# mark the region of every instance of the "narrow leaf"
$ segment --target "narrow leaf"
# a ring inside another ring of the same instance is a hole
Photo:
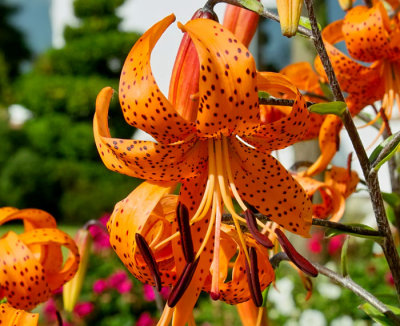
[[[334,114],[338,116],[341,116],[344,112],[347,106],[345,102],[339,101],[335,101],[331,102],[325,103],[320,103],[314,104],[309,107],[310,112],[311,112],[324,115],[327,114]]]
[[[259,99],[268,99],[270,98],[270,94],[264,91],[258,91],[258,95]]]
[[[341,269],[342,275],[346,277],[348,275],[347,260],[348,262],[347,256],[348,248],[349,236],[346,236],[345,240],[342,247],[341,254]]]
[[[238,0],[238,3],[242,6],[247,9],[255,12],[259,14],[263,13],[264,9],[262,3],[257,0]]]
[[[380,154],[385,147],[388,146],[393,139],[394,135],[391,135],[381,143],[377,146],[371,154],[369,158],[371,165],[375,165],[374,170],[378,171],[381,166],[386,162],[395,154],[399,147],[400,143],[400,141],[391,144],[390,149],[385,157],[381,158],[379,162],[376,162]]]
[[[300,16],[299,25],[300,25],[306,28],[311,30],[311,25],[310,21],[308,17]],[[321,25],[318,22],[318,28],[321,32],[322,28]]]
[[[329,238],[340,234],[346,234],[362,238],[373,240],[379,243],[380,242],[382,241],[383,237],[381,236],[369,235],[359,234],[355,232],[345,231],[340,229],[336,229],[331,227],[325,230],[325,236]],[[353,224],[344,224],[344,225],[357,227],[366,230],[375,231],[377,231],[367,225],[361,224],[351,223]]]
[[[393,208],[399,207],[400,205],[400,197],[398,194],[394,193],[381,192],[383,200]]]
[[[400,308],[388,305],[386,305],[390,310],[385,314],[376,309],[376,308],[369,303],[365,303],[359,306],[360,310],[361,309],[375,321],[380,324],[383,325],[388,326],[392,326],[399,325],[400,321]],[[392,318],[391,318],[387,316],[388,314],[392,314]],[[398,322],[394,321],[394,320],[397,316],[398,320]]]

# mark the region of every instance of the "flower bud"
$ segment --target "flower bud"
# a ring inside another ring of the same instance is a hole
[[[74,277],[68,282],[63,286],[63,297],[64,309],[69,312],[72,312],[80,294],[85,276],[86,273],[91,245],[91,239],[89,231],[85,228],[78,231],[75,237],[75,241],[79,249],[81,259],[78,270]]]
[[[185,33],[182,39],[177,55],[172,73],[169,91],[169,100],[179,114],[186,119],[193,122],[196,120],[197,112],[199,101],[196,95],[199,91],[199,87],[198,83],[200,71],[198,55],[194,45],[191,39],[187,33]],[[214,12],[211,12],[204,9],[198,9],[191,19],[204,18],[218,20]]]
[[[347,11],[347,10],[351,9],[353,4],[353,0],[338,0],[339,4],[343,10]]]
[[[299,22],[301,12],[303,3],[303,0],[277,0],[277,7],[280,20],[282,34],[285,36],[290,37],[294,36],[296,34]]]

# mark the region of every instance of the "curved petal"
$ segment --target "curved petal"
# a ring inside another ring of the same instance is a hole
[[[36,229],[19,235],[19,237],[27,246],[36,245],[56,245],[56,247],[63,246],[67,248],[71,253],[65,262],[63,267],[56,271],[44,270],[46,276],[46,280],[52,292],[53,291],[59,289],[63,284],[72,279],[78,269],[80,258],[79,251],[73,239],[67,234],[60,230],[52,228],[48,228],[46,229]]]
[[[99,153],[105,165],[111,170],[134,177],[156,181],[177,181],[195,176],[206,166],[208,157],[207,146],[205,142],[200,142],[193,136],[185,141],[169,145],[164,145],[148,141],[131,140],[111,138],[108,126],[108,109],[112,94],[112,89],[108,87],[102,90],[99,94],[96,103],[96,111],[93,124],[95,141]]]
[[[362,65],[345,55],[333,45],[343,40],[344,36],[342,32],[343,20],[330,23],[322,32],[322,34],[327,51],[336,74],[336,76],[342,89],[346,92],[351,93],[357,93],[366,88],[369,88],[371,83],[376,83],[376,80],[380,80],[380,69],[375,68],[374,65],[367,67]],[[327,80],[326,75],[319,57],[317,57],[314,62],[317,72]]]
[[[371,62],[385,58],[390,58],[391,54],[390,37],[389,33],[390,29],[390,25],[389,18],[383,5],[381,2],[377,2],[371,9],[365,6],[357,6],[347,12],[343,22],[342,30],[348,51],[353,58],[366,62]]]
[[[24,224],[24,228],[25,232],[39,228],[57,228],[55,217],[44,211],[39,209],[24,209],[20,210],[9,207],[5,207],[0,209],[0,225],[13,220],[21,219]],[[36,245],[32,245],[28,247],[35,255],[40,257],[40,262],[47,272],[57,271],[61,267],[63,259],[61,249],[59,246]]]
[[[161,183],[143,182],[123,200],[116,204],[115,208],[107,224],[107,226],[110,236],[110,243],[116,253],[127,268],[132,274],[142,282],[154,285],[153,277],[147,265],[136,246],[135,234],[138,233],[142,235],[152,250],[162,276],[161,278],[163,285],[170,286],[172,282],[176,279],[175,272],[172,271],[173,264],[172,249],[170,244],[157,249],[154,248],[162,241],[171,235],[172,229],[171,222],[164,217],[169,215],[168,207],[172,206],[174,214],[176,207],[176,200],[168,203],[165,206],[162,201],[165,196],[173,190],[174,184],[170,183]]]
[[[230,240],[221,242],[221,250],[226,253],[225,258],[228,262],[233,258],[235,259],[234,265],[232,271],[232,278],[228,282],[220,284],[220,291],[221,297],[220,299],[230,304],[236,304],[250,300],[251,297],[247,279],[245,264],[245,256],[240,245],[240,242],[235,229],[231,226],[223,225],[223,230],[225,234]],[[275,279],[275,275],[269,260],[268,250],[263,247],[258,245],[251,237],[246,237],[246,243],[248,247],[254,247],[256,250],[257,256],[260,287],[262,291]],[[225,263],[221,267],[229,268],[229,264]],[[225,274],[229,271],[220,269],[220,270]]]
[[[196,47],[200,62],[200,69],[199,92],[200,102],[196,125],[199,134],[203,137],[214,137],[222,134],[228,136],[234,132],[239,135],[246,135],[254,133],[258,120],[258,97],[256,81],[256,70],[254,60],[245,46],[239,42],[235,36],[229,31],[214,21],[206,19],[196,19],[190,21],[185,25],[178,25],[182,30],[189,33]]]
[[[325,180],[327,184],[335,188],[346,198],[352,194],[355,190],[357,185],[358,185],[359,179],[358,175],[355,171],[351,171],[347,168],[340,167],[334,166],[326,172],[325,175]]]
[[[308,123],[309,113],[304,98],[293,84],[283,75],[275,73],[258,73],[258,78],[257,80],[260,90],[266,91],[272,95],[282,97],[282,93],[295,100],[289,114],[276,121],[271,122],[267,124],[261,124],[254,136],[246,137],[242,137],[245,141],[254,146],[259,150],[266,152],[270,152],[273,150],[281,149],[291,145],[297,141],[301,140],[308,127]]]
[[[240,317],[241,322],[243,326],[251,326],[255,325],[264,326],[268,326],[267,318],[268,317],[264,315],[260,324],[257,324],[258,318],[259,308],[254,303],[251,299],[247,301],[236,305],[237,310]],[[265,315],[265,310],[264,313]]]
[[[332,220],[337,221],[343,216],[345,205],[344,199],[340,192],[330,185],[308,177],[304,177],[297,175],[293,175],[294,179],[301,185],[311,199],[315,193],[319,191],[322,201],[321,203],[313,203],[313,218],[327,219],[330,215]]]
[[[339,148],[339,134],[342,127],[342,123],[339,117],[335,115],[327,115],[321,127],[319,135],[319,145],[321,153],[320,157],[302,174],[305,176],[312,176],[317,174],[321,172],[326,169],[327,165],[329,164]]]
[[[0,324],[7,326],[38,326],[39,314],[37,313],[29,313],[23,310],[14,309],[11,305],[7,303],[2,303],[4,304],[0,304]]]
[[[133,126],[141,129],[149,133],[160,143],[167,144],[175,142],[184,139],[188,134],[194,130],[194,125],[181,117],[167,99],[158,88],[151,70],[150,61],[151,53],[158,40],[167,28],[175,19],[175,15],[170,15],[154,25],[137,41],[128,55],[123,67],[120,80],[119,91],[119,96],[121,105],[126,121]]]
[[[252,149],[235,139],[231,139],[232,154],[231,161],[231,166],[236,186],[239,193],[242,198],[253,206],[261,213],[291,232],[299,234],[303,236],[309,236],[309,230],[311,226],[312,212],[312,206],[304,190],[275,158],[268,154],[263,154]]]
[[[27,245],[22,241],[18,235],[11,231],[7,233],[4,237],[0,239],[0,263],[1,267],[0,274],[0,293],[2,297],[6,296],[8,301],[13,307],[26,310],[30,310],[38,304],[47,300],[52,294],[46,279],[45,271],[29,249]]]

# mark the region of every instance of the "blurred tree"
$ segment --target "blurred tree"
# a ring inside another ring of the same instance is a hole
[[[136,180],[111,172],[104,167],[97,153],[93,138],[92,127],[95,100],[98,92],[105,86],[117,88],[120,70],[127,53],[138,38],[139,34],[119,31],[118,26],[121,20],[115,13],[116,8],[122,4],[125,0],[75,0],[74,5],[75,15],[81,20],[78,27],[67,26],[64,33],[66,44],[62,49],[51,49],[39,57],[34,64],[32,71],[18,79],[15,85],[17,101],[31,110],[35,116],[22,127],[27,136],[24,143],[5,163],[0,171],[0,204],[21,207],[35,207],[44,209],[69,222],[80,222],[99,217],[103,212],[111,210],[114,204],[128,194],[138,184]],[[118,130],[118,136],[125,138],[131,136],[133,131],[124,121],[116,99],[110,109],[111,121],[118,121],[110,127]]]

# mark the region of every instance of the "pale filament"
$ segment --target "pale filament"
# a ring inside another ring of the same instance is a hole
[[[165,305],[165,306],[162,314],[159,321],[158,320],[157,326],[167,326],[169,325],[173,315],[175,308],[175,307],[172,308],[168,306],[168,304]]]
[[[220,250],[220,235],[222,215],[221,204],[221,199],[218,191],[215,191],[214,196],[214,200],[216,208],[216,213],[215,232],[214,247],[212,267],[213,271],[212,275],[212,279],[211,292],[219,295],[219,272]]]

